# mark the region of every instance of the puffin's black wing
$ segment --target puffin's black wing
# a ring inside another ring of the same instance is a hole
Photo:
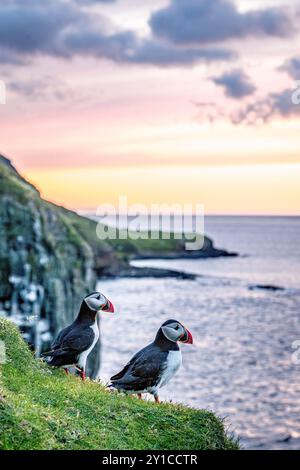
[[[166,364],[168,353],[167,351],[163,351],[155,345],[151,344],[136,355],[125,367],[120,373],[111,378],[112,384],[118,388],[129,391],[140,391],[157,385],[159,381]]]
[[[143,353],[146,348],[137,353],[126,365],[119,373],[110,378],[111,381],[115,381],[123,378],[128,370],[134,363],[134,362],[138,360],[138,359]]]
[[[54,357],[61,356],[65,354],[70,354],[77,355],[87,350],[92,346],[95,336],[94,331],[89,327],[84,327],[78,326],[72,328],[68,332],[64,334],[63,338],[59,341],[57,339],[56,343],[57,347],[52,349],[51,351],[45,354],[45,355]]]
[[[74,325],[70,325],[62,330],[60,332],[55,340],[52,344],[52,350],[59,349],[64,339],[72,329]]]

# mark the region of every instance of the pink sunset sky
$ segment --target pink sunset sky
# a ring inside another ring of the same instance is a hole
[[[74,209],[91,210],[104,203],[117,203],[119,195],[126,195],[130,203],[203,203],[208,214],[300,214],[300,94],[297,90],[297,80],[300,88],[300,2],[288,0],[133,0],[0,0],[0,79],[6,84],[6,104],[0,104],[0,152],[12,160],[22,173],[39,187],[44,197]]]

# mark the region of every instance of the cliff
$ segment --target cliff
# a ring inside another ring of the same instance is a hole
[[[61,370],[49,370],[45,364],[35,359],[22,339],[17,329],[8,321],[0,318],[0,344],[5,344],[6,358],[0,356],[0,421],[1,425],[0,442],[0,450],[134,450],[195,450],[238,449],[238,443],[226,434],[223,422],[212,413],[202,410],[196,410],[168,403],[160,405],[113,393],[107,392],[101,385],[91,381],[84,382],[73,376],[66,376]]]
[[[48,346],[52,339],[52,335],[72,320],[84,295],[95,288],[97,276],[105,266],[117,267],[122,265],[113,248],[96,238],[96,226],[94,222],[80,217],[76,214],[41,199],[39,192],[29,183],[23,179],[7,159],[0,157],[0,315],[10,316],[19,325],[27,340],[37,351]]]

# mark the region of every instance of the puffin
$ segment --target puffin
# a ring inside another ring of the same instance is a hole
[[[121,372],[110,378],[111,382],[109,388],[129,394],[137,394],[140,400],[143,394],[148,393],[154,396],[156,403],[160,403],[159,394],[159,389],[167,384],[181,367],[182,363],[182,357],[180,348],[178,342],[189,344],[193,344],[193,337],[189,330],[178,321],[172,319],[165,322],[158,331],[154,341],[135,355],[124,368]]]
[[[86,377],[86,365],[87,359],[99,339],[99,330],[97,318],[97,314],[101,311],[114,313],[114,306],[104,295],[99,292],[93,292],[85,297],[82,302],[78,316],[72,324],[62,330],[58,335],[52,345],[52,349],[42,355],[45,359],[48,365],[52,367],[63,367],[68,375],[68,367],[75,367],[79,372],[80,377],[84,381]]]

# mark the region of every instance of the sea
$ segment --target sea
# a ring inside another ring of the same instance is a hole
[[[196,280],[162,279],[153,278],[101,280],[98,287],[114,302],[117,312],[115,316],[102,315],[102,337],[103,341],[101,377],[105,382],[122,368],[135,352],[152,341],[160,325],[167,319],[178,319],[193,333],[195,345],[182,345],[183,365],[181,369],[169,384],[160,391],[162,400],[185,404],[191,407],[210,410],[223,418],[228,432],[239,438],[242,449],[300,449],[300,217],[263,217],[213,216],[205,218],[205,233],[212,238],[216,246],[239,253],[239,257],[225,257],[213,259],[185,260],[148,260],[134,261],[135,265],[174,269],[197,274]],[[278,286],[277,290],[254,287],[259,286]]]

